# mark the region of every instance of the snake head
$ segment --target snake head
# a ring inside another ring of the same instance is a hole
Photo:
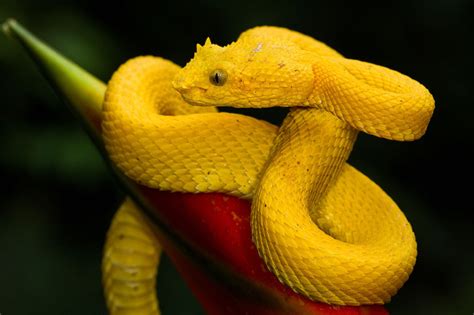
[[[302,52],[297,46],[291,43],[282,41],[269,41],[264,38],[246,37],[224,47],[212,44],[208,38],[204,46],[198,45],[194,57],[176,76],[172,85],[178,90],[186,101],[194,105],[210,106],[254,107],[295,106],[302,104],[312,89],[313,76],[310,63],[302,62]]]

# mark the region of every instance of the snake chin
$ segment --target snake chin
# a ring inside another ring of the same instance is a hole
[[[199,107],[206,106],[211,106],[213,105],[209,104],[193,100],[194,99],[188,98],[183,96],[183,99],[189,104],[193,106],[201,106]]]

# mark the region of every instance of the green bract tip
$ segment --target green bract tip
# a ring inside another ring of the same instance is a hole
[[[19,41],[31,57],[39,67],[54,89],[79,116],[80,120],[84,123],[88,132],[96,144],[98,144],[102,151],[103,148],[100,131],[102,104],[106,88],[105,84],[83,69],[51,48],[32,34],[19,23],[12,19],[7,19],[2,25],[3,32],[9,37]]]

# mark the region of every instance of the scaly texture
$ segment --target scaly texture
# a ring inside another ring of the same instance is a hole
[[[252,205],[252,229],[254,240],[261,256],[280,280],[302,294],[327,303],[352,305],[382,303],[389,300],[406,280],[414,265],[416,254],[416,242],[409,223],[394,203],[381,190],[352,168],[344,164],[349,154],[357,132],[345,123],[329,113],[319,109],[297,109],[290,112],[279,132],[272,153],[254,197]]]
[[[135,314],[160,315],[155,291],[157,271],[161,252],[161,248],[152,231],[138,209],[131,200],[127,199],[116,213],[109,229],[105,246],[102,265],[103,277],[103,282],[108,309],[112,315],[130,315]]]
[[[129,61],[116,72],[108,86],[104,107],[103,133],[106,146],[112,159],[129,177],[147,186],[166,190],[186,192],[222,192],[245,198],[252,198],[252,233],[259,253],[269,268],[281,281],[310,298],[328,303],[353,305],[383,303],[388,301],[405,282],[412,270],[416,257],[416,242],[409,223],[393,201],[375,184],[359,172],[345,163],[348,157],[359,130],[385,138],[399,140],[415,140],[425,132],[434,107],[433,99],[427,90],[417,82],[393,70],[345,58],[327,46],[307,36],[281,28],[259,27],[243,33],[237,41],[225,47],[214,45],[208,40],[204,46],[198,46],[195,57],[177,74],[179,67],[160,58],[142,57]],[[276,106],[294,106],[279,131],[272,125],[246,116],[216,112],[212,107],[193,107],[183,102],[176,91],[172,90],[170,81],[174,76],[173,85],[188,103],[203,106],[267,107]]]
[[[276,128],[268,123],[245,116],[226,113],[218,113],[212,108],[193,107],[183,101],[179,94],[171,87],[171,80],[180,68],[176,65],[161,58],[149,57],[141,57],[131,60],[120,67],[109,83],[106,93],[104,106],[103,135],[110,157],[126,175],[147,186],[166,190],[188,192],[199,192],[218,191],[241,197],[249,197],[253,191],[258,174],[264,163],[271,147]]]

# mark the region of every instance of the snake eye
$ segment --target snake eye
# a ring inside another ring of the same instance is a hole
[[[220,86],[224,85],[227,79],[227,73],[223,70],[217,69],[219,70],[216,70],[212,71],[209,77],[210,81],[213,85]]]

